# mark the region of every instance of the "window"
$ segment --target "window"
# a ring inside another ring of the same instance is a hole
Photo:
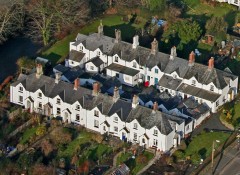
[[[214,86],[212,84],[210,87],[210,91],[214,91]]]
[[[156,139],[154,139],[153,144],[154,146],[158,146],[158,140]]]
[[[136,68],[136,62],[133,62],[133,67]]]
[[[19,96],[19,103],[23,103],[23,96]]]
[[[83,46],[80,46],[80,51],[83,51]]]
[[[226,100],[224,96],[223,96],[222,101],[224,104]]]
[[[38,98],[42,98],[42,93],[39,92],[38,94]]]
[[[103,130],[106,131],[106,126],[103,126]]]
[[[97,51],[97,56],[100,56],[101,53],[99,52],[101,51]]]
[[[176,79],[177,77],[177,75],[173,74],[173,78]]]
[[[151,72],[151,68],[147,68],[149,69],[147,70]]]
[[[94,67],[92,66],[90,66],[90,70],[94,70]]]
[[[39,101],[38,108],[42,109],[42,103],[40,102]]]
[[[137,141],[137,133],[134,133],[134,140]]]
[[[152,135],[157,136],[158,136],[158,130],[154,129],[154,134]]]
[[[142,142],[143,143],[145,143],[145,139],[143,137]]]
[[[114,131],[117,132],[118,132],[118,127],[114,126]]]
[[[23,87],[21,85],[19,88],[19,92],[23,92]]]
[[[76,110],[79,111],[80,111],[80,105],[76,105]]]
[[[94,116],[99,117],[99,111],[95,110],[94,111]]]
[[[94,127],[99,128],[99,121],[98,120],[94,120]]]
[[[192,80],[192,85],[195,86],[196,85],[196,81],[194,80]]]
[[[118,117],[114,117],[114,122],[118,122]]]
[[[187,125],[186,130],[187,132],[190,128],[189,125]]]
[[[76,116],[76,121],[80,121],[80,115],[78,113]]]
[[[114,61],[117,62],[118,62],[118,56],[115,56],[115,57]]]
[[[138,67],[141,69],[143,69],[143,67],[141,66]]]
[[[71,63],[74,64],[73,60]]]
[[[158,69],[156,67],[155,72],[157,75],[158,73]]]
[[[61,105],[59,104],[61,104],[61,99],[59,98],[57,98],[57,104]]]
[[[220,106],[219,105],[219,101],[216,102],[216,107]]]
[[[147,76],[147,80],[150,81],[150,76]]]
[[[134,127],[132,128],[137,129],[138,125],[137,127],[137,123],[134,123]]]
[[[61,109],[59,108],[57,108],[57,115],[60,115],[61,113]]]
[[[116,77],[119,78],[119,74],[117,73],[116,72]]]

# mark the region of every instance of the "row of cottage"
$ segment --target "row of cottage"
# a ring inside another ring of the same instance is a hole
[[[75,123],[102,134],[107,133],[116,136],[125,141],[130,141],[134,143],[138,143],[143,146],[156,148],[162,151],[166,151],[179,144],[185,133],[185,129],[188,130],[190,126],[185,126],[185,120],[175,116],[164,113],[158,110],[158,106],[157,102],[154,103],[152,109],[139,105],[139,98],[137,95],[133,95],[131,102],[120,99],[119,90],[115,88],[113,97],[100,92],[100,84],[96,82],[93,85],[93,91],[80,86],[79,79],[76,79],[73,84],[61,81],[58,75],[55,79],[50,77],[42,75],[42,66],[38,64],[37,72],[29,75],[23,75],[19,76],[18,80],[10,85],[10,100],[11,102],[22,106],[31,112],[36,112],[48,116],[57,117],[61,117],[63,121],[70,123]]]
[[[139,38],[137,35],[133,37],[133,43],[131,44],[121,40],[121,30],[115,30],[115,38],[108,37],[103,34],[103,27],[102,23],[98,28],[98,33],[95,33],[88,36],[82,34],[78,34],[75,41],[70,43],[70,50],[69,57],[66,61],[66,67],[74,67],[78,66],[82,68],[87,72],[96,73],[100,73],[105,70],[107,77],[117,77],[124,85],[133,86],[143,83],[147,86],[155,85],[161,92],[165,91],[169,93],[173,96],[177,95],[183,99],[190,97],[192,97],[200,103],[204,103],[210,108],[212,112],[216,112],[219,106],[234,99],[234,97],[237,93],[238,81],[238,77],[229,72],[222,71],[214,68],[214,58],[210,58],[208,66],[203,65],[195,62],[195,52],[190,52],[188,60],[177,57],[176,47],[172,47],[170,55],[158,51],[158,42],[155,38],[151,45],[151,49],[145,48],[139,45]]]

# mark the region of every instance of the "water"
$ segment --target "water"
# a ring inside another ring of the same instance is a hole
[[[20,37],[21,36],[14,38],[10,39],[2,45],[0,45],[0,84],[7,76],[12,75],[14,75],[17,71],[17,67],[16,63],[18,58],[24,56],[32,57],[37,54],[36,53],[41,47],[41,45],[33,42],[28,38]]]

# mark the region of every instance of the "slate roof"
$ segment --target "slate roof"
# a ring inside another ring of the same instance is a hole
[[[36,78],[36,74],[31,74],[22,79],[18,80],[10,85],[12,86],[16,86],[20,83],[22,83],[24,87],[27,91],[34,92],[39,89],[41,89],[44,95],[50,98],[54,98],[58,95],[62,100],[64,102],[71,104],[75,103],[77,100],[81,104],[83,108],[90,110],[96,107],[101,111],[101,113],[107,116],[110,116],[115,113],[120,117],[122,121],[126,122],[130,122],[135,119],[137,119],[142,127],[149,129],[156,125],[162,134],[167,135],[173,131],[169,122],[170,115],[163,113],[159,111],[152,111],[154,110],[139,105],[135,108],[132,108],[132,103],[119,99],[115,102],[113,101],[113,97],[101,93],[97,96],[93,96],[91,90],[82,87],[78,87],[78,89],[74,91],[74,85],[63,81],[59,81],[59,83],[55,83],[55,81],[53,78],[42,75],[39,79]],[[62,110],[67,110],[66,108]]]
[[[155,66],[158,66],[162,72],[170,74],[176,71],[178,75],[182,78],[189,79],[195,76],[199,83],[206,84],[213,82],[216,87],[222,90],[227,84],[225,77],[229,77],[233,80],[238,77],[230,73],[219,70],[215,68],[212,71],[208,70],[208,66],[196,63],[192,66],[188,66],[188,61],[184,59],[175,56],[174,61],[169,59],[170,55],[160,52],[156,53],[156,55],[151,54],[151,50],[149,48],[145,48],[141,46],[139,46],[135,49],[132,48],[132,44],[122,41],[118,43],[114,43],[115,39],[107,36],[102,36],[99,38],[98,34],[95,33],[88,36],[80,34],[78,34],[76,43],[81,43],[81,40],[85,44],[87,48],[91,50],[91,49],[102,48],[103,52],[113,56],[113,55],[117,54],[124,60],[130,62],[134,60],[142,66],[145,66],[151,69]]]
[[[69,67],[65,67],[64,65],[59,64],[57,65],[52,69],[58,70],[57,71],[62,73],[62,74],[70,69]]]
[[[182,81],[181,79],[175,79],[172,77],[164,74],[159,81],[158,85],[159,83],[159,87],[160,86],[170,89],[175,90],[178,88]]]
[[[82,69],[78,66],[74,67],[63,73],[63,77],[64,75],[70,82],[74,82],[75,79],[80,77],[83,73]]]
[[[84,57],[85,55],[86,54],[75,50],[71,50],[69,53],[69,58],[68,56],[69,60],[74,60],[72,61],[80,62]]]
[[[104,63],[99,57],[95,57],[93,58],[86,63],[91,62],[97,67],[98,67]]]
[[[212,92],[193,86],[183,83],[178,87],[177,91],[194,96],[204,99],[208,100],[209,101],[214,102],[222,95],[220,94],[219,94]]]
[[[183,99],[182,103],[177,106],[177,109],[181,112],[188,116],[193,118],[197,120],[198,119],[204,114],[210,111],[208,107],[203,104],[200,104],[196,102],[196,101],[191,98],[188,98],[184,100]]]
[[[112,63],[112,64],[106,67],[106,69],[112,70],[120,73],[132,76],[134,76],[140,72],[141,71],[137,70],[124,66],[114,63]]]

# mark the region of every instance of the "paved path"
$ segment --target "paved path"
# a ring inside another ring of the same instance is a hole
[[[137,175],[141,175],[142,174],[149,168],[151,167],[149,166],[151,166],[159,159],[161,155],[160,156],[160,152],[157,152],[154,158],[151,160],[149,162],[142,170],[137,173]]]

